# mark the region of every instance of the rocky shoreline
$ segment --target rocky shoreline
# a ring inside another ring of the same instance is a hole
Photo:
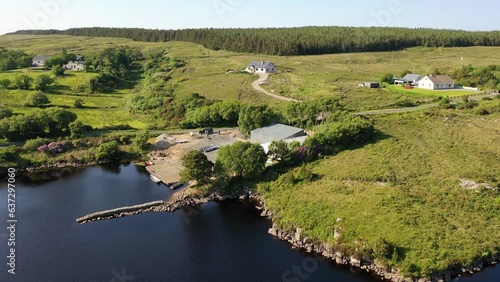
[[[232,199],[237,199],[238,196],[231,197],[225,196],[221,196],[217,194],[211,194],[210,196],[201,198],[192,196],[184,193],[174,200],[158,205],[154,204],[146,207],[136,206],[138,208],[131,207],[127,207],[133,209],[132,211],[118,211],[122,208],[117,209],[116,213],[111,212],[110,210],[109,214],[96,217],[93,217],[90,215],[77,219],[77,222],[83,224],[102,220],[106,220],[123,217],[136,215],[145,213],[156,212],[173,212],[179,209],[186,207],[190,207],[208,203],[212,201],[222,201]]]
[[[36,166],[23,167],[16,169],[21,172],[31,173],[33,172],[47,170],[65,168],[77,168],[94,166],[100,164],[105,164],[110,162],[105,161],[101,161],[99,162],[95,161],[92,161],[88,162],[60,162],[44,164]]]
[[[290,231],[281,229],[275,224],[272,211],[266,208],[263,196],[250,192],[241,195],[223,196],[214,193],[207,197],[197,197],[184,193],[174,200],[163,204],[128,212],[122,212],[115,214],[82,221],[82,224],[100,220],[104,220],[134,215],[151,212],[173,212],[182,208],[195,206],[207,203],[213,201],[236,200],[250,202],[255,205],[255,208],[261,211],[260,215],[270,220],[274,224],[267,232],[281,240],[289,242],[295,248],[301,249],[309,253],[316,253],[341,265],[350,265],[365,270],[378,276],[386,280],[397,282],[439,282],[452,281],[453,278],[482,271],[484,267],[497,264],[500,260],[500,253],[487,260],[480,259],[467,266],[459,267],[452,267],[448,270],[430,277],[417,279],[402,276],[397,270],[392,269],[388,269],[376,260],[372,261],[360,259],[340,252],[334,251],[332,247],[327,244],[313,242],[311,239],[303,236],[303,230],[298,227]]]
[[[378,276],[386,280],[397,282],[439,282],[452,281],[454,277],[459,277],[465,274],[471,274],[479,272],[488,266],[495,265],[500,262],[500,253],[488,259],[479,259],[467,266],[459,267],[452,267],[448,270],[430,277],[416,279],[403,276],[393,269],[389,270],[376,260],[372,261],[360,259],[333,250],[329,245],[321,243],[315,243],[308,238],[302,235],[302,229],[298,227],[291,231],[281,229],[275,224],[273,214],[271,210],[266,209],[265,205],[265,201],[262,196],[255,194],[251,194],[243,197],[248,197],[252,200],[257,202],[256,208],[261,210],[261,216],[265,217],[270,220],[273,224],[268,233],[284,241],[288,242],[295,248],[301,249],[309,253],[315,253],[320,254],[324,257],[332,260],[341,265],[350,265],[365,270]]]

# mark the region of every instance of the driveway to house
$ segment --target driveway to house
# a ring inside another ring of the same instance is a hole
[[[277,95],[267,91],[260,86],[262,82],[264,82],[268,80],[269,78],[269,74],[267,73],[261,73],[263,74],[259,74],[259,79],[252,83],[252,87],[256,90],[264,94],[273,98],[278,99],[283,101],[292,102],[301,102],[301,101],[294,99],[281,96]]]
[[[354,114],[358,115],[371,115],[382,114],[399,113],[415,111],[436,107],[440,104],[434,103],[432,104],[427,104],[419,106],[414,107],[400,108],[389,109],[375,110],[360,112]],[[499,95],[498,93],[491,93],[489,94],[478,95],[470,96],[469,99],[472,100],[480,100],[483,98],[488,97],[492,98]],[[454,104],[458,103],[462,98],[460,97],[456,97],[452,99],[451,98],[451,103]]]

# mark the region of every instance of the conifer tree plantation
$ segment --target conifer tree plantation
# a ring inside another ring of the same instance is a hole
[[[61,35],[84,36],[112,37],[127,38],[137,41],[154,42],[182,41],[200,44],[209,49],[282,56],[299,55],[314,55],[340,53],[363,52],[395,51],[417,46],[432,47],[500,46],[500,31],[482,32],[475,32],[455,30],[446,30],[415,28],[398,28],[372,27],[368,28],[356,27],[305,27],[295,28],[211,29],[155,30],[132,28],[95,28],[75,28],[64,30],[28,30],[15,32],[18,34],[41,35]]]

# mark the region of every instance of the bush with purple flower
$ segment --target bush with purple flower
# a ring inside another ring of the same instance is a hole
[[[57,154],[64,153],[67,149],[67,147],[65,143],[63,142],[50,142],[52,143],[42,145],[38,147],[38,151],[49,154]]]

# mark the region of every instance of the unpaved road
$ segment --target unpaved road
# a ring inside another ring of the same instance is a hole
[[[265,73],[267,74],[259,74],[259,79],[252,83],[252,87],[256,90],[264,94],[273,98],[278,99],[283,101],[292,102],[301,102],[301,101],[294,99],[281,96],[277,95],[267,91],[260,86],[261,83],[267,81],[269,77],[269,74]]]

